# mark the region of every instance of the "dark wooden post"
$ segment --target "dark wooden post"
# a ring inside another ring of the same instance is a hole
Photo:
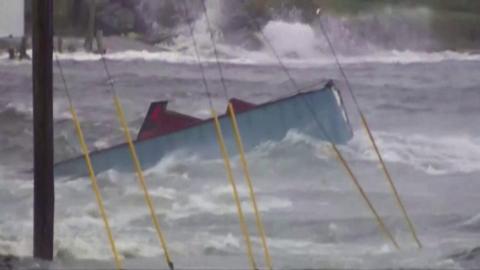
[[[96,1],[94,0],[89,0],[88,3],[88,11],[89,9],[88,26],[86,36],[85,45],[85,49],[90,52],[93,51],[93,42],[95,35],[95,27],[96,7]]]
[[[60,53],[63,53],[63,38],[60,36],[58,36],[57,39],[57,44],[56,51]]]
[[[103,31],[101,30],[97,30],[96,33],[96,37],[95,35],[97,47],[97,53],[101,54],[105,54],[106,52],[106,50],[103,44]]]
[[[53,260],[53,235],[54,213],[54,186],[53,163],[53,95],[52,91],[53,83],[52,67],[53,45],[53,0],[32,0],[33,23],[32,27],[33,35],[33,61],[32,65],[33,79],[33,107],[34,135],[34,234],[33,252],[34,257],[46,260]]]
[[[28,42],[27,37],[25,36],[23,36],[21,40],[21,42],[19,48],[19,56],[20,60],[26,59],[30,59],[29,55],[27,54]]]

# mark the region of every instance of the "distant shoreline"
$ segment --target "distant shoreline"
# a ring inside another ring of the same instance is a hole
[[[138,38],[126,36],[110,36],[103,39],[104,45],[108,52],[115,52],[127,50],[137,50],[158,51],[162,50],[156,46],[143,41]],[[62,52],[71,52],[84,51],[84,45],[85,39],[78,37],[62,37]],[[0,53],[6,53],[10,47],[14,47],[17,51],[21,42],[21,38],[10,38],[0,38]],[[54,36],[54,47],[57,51],[58,43],[58,36]],[[28,40],[28,49],[31,49],[31,37]]]
[[[123,36],[118,35],[116,36],[111,36],[105,37],[103,41],[107,54],[131,50],[134,51],[140,51],[157,52],[164,51],[160,45],[153,45],[143,41],[141,39],[123,35]],[[63,45],[62,53],[85,52],[84,43],[85,42],[84,38],[76,37],[63,38]],[[11,41],[10,38],[0,38],[0,54],[6,54],[11,46],[14,46],[17,51],[19,47],[21,38],[13,38]],[[455,50],[432,50],[418,51],[421,52],[426,52],[431,53],[447,51],[476,55],[480,54],[480,49],[459,49]],[[54,48],[57,49],[58,41],[58,37],[54,37]],[[28,41],[28,49],[31,50],[31,38]],[[91,54],[95,54],[94,50]]]

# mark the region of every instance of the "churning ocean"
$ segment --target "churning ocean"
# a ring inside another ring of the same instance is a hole
[[[274,265],[276,269],[328,268],[441,268],[470,269],[479,267],[480,186],[480,55],[446,51],[435,52],[378,50],[355,54],[341,54],[340,58],[389,168],[424,246],[422,250],[417,249],[390,192],[339,72],[321,36],[307,24],[270,21],[263,30],[279,52],[296,81],[303,86],[312,85],[322,79],[334,79],[344,98],[354,131],[354,138],[341,149],[402,249],[397,251],[382,237],[373,218],[342,167],[325,144],[293,129],[280,141],[266,141],[247,154],[269,242]],[[229,269],[245,269],[248,263],[233,202],[221,159],[204,159],[180,149],[165,156],[156,166],[144,171],[176,268]],[[32,243],[32,114],[31,65],[27,62],[10,62],[0,55],[0,253],[30,257]],[[170,109],[203,118],[209,117],[208,103],[189,36],[179,36],[172,45],[160,50],[119,49],[107,55],[107,61],[133,133],[137,133],[151,101],[168,100]],[[53,268],[114,268],[113,261],[88,178],[56,179],[55,248],[56,259]],[[127,266],[133,268],[167,268],[134,174],[111,170],[98,175],[116,241]],[[77,51],[59,55],[90,149],[101,149],[123,142],[123,137],[117,120],[103,67],[98,56]],[[268,49],[254,51],[219,43],[220,56],[230,96],[259,103],[296,93]],[[80,151],[60,78],[56,69],[54,103],[56,161],[79,155]],[[226,103],[208,37],[200,20],[195,27],[214,105],[218,111],[225,111]],[[237,156],[233,156],[234,168],[259,265],[264,266],[261,248]],[[23,262],[30,267],[38,262]]]

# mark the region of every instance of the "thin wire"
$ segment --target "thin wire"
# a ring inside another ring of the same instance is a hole
[[[70,106],[73,106],[72,98],[71,97],[69,91],[68,85],[66,81],[66,79],[64,75],[63,69],[56,53],[54,53],[55,59],[55,61],[59,70],[61,79],[64,86],[64,90],[67,97],[68,102]]]
[[[331,52],[335,60],[337,66],[345,82],[356,107],[360,116],[363,125],[368,135],[370,141],[380,163],[385,176],[388,183],[396,200],[398,207],[400,208],[408,227],[411,232],[412,236],[418,247],[418,248],[422,248],[422,245],[418,237],[414,226],[401,199],[394,182],[385,163],[377,145],[375,138],[374,138],[366,118],[359,104],[355,95],[351,84],[340,62],[334,47],[324,26],[320,16],[319,21],[321,31],[325,38],[327,42]]]
[[[102,63],[107,76],[109,87],[110,85],[110,90],[112,91],[114,95],[118,95],[117,94],[113,81],[113,77],[112,77],[107,64],[106,61],[106,60],[103,54],[100,54]]]
[[[212,45],[214,49],[215,59],[216,57],[216,62],[220,75],[221,82],[224,92],[225,96],[228,102],[228,96],[229,98],[228,91],[226,85],[225,79],[224,78],[222,65],[220,64],[218,51],[217,46],[214,35],[211,25],[206,6],[204,1],[201,1],[205,16],[207,24],[207,27],[210,34]]]
[[[393,245],[399,250],[399,246],[391,233],[385,225],[380,216],[376,210],[361,186],[357,178],[351,169],[346,160],[331,139],[329,135],[325,130],[322,123],[318,118],[313,109],[303,94],[302,99],[305,103],[307,108],[311,113],[313,118],[320,130],[324,135],[337,156],[337,158],[343,166],[352,180],[357,189],[375,218],[383,235],[392,242]],[[252,23],[258,30],[258,31],[274,55],[280,66],[290,81],[293,86],[295,91],[300,95],[300,91],[298,85],[273,45],[263,32],[263,31],[254,18],[250,17]]]
[[[104,228],[107,234],[108,240],[110,245],[111,251],[114,257],[116,268],[118,270],[122,269],[122,262],[115,243],[103,201],[103,199],[99,188],[97,179],[94,171],[89,152],[88,147],[85,141],[82,129],[75,109],[73,103],[64,74],[63,69],[56,53],[55,56],[55,60],[57,64],[64,87],[65,92],[68,100],[70,113],[71,113],[74,124],[77,134],[78,139],[83,153],[87,168],[89,172],[89,177],[91,181],[92,188],[94,192],[98,208],[104,224]]]
[[[334,57],[335,62],[340,72],[346,83],[347,87],[358,110],[360,110],[360,107],[357,100],[355,95],[353,93],[352,87],[350,82],[341,64],[331,41],[327,33],[321,20],[321,18],[319,18],[320,29],[326,40],[333,57]]]
[[[289,70],[284,63],[281,58],[274,46],[266,36],[260,26],[257,22],[253,17],[249,16],[250,17],[250,21],[253,25],[258,31],[269,48],[270,50],[274,55],[281,68],[288,78],[292,85],[295,91],[299,92],[299,87],[297,83],[294,79],[292,75]]]
[[[307,108],[313,116],[314,120],[319,128],[326,138],[329,144],[335,153],[338,161],[342,164],[344,168],[347,172],[351,179],[357,189],[375,218],[382,234],[391,241],[394,246],[398,249],[401,249],[390,231],[386,226],[381,217],[378,213],[368,197],[366,193],[360,184],[358,179],[354,173],[350,166],[337,147],[329,135],[324,129],[322,124],[316,115],[313,109],[303,94],[302,97],[307,106]]]
[[[201,72],[202,80],[208,99],[210,108],[213,108],[212,96],[209,89],[204,68],[200,57],[200,53],[199,53],[197,40],[196,40],[193,26],[190,21],[190,18],[187,5],[185,0],[182,1],[185,16],[188,21],[187,24],[189,28],[193,43],[195,52],[195,54],[198,65]]]
[[[144,178],[143,171],[132,139],[130,133],[128,126],[121,103],[114,86],[112,77],[109,71],[108,66],[104,57],[101,53],[101,58],[105,69],[112,92],[116,111],[118,118],[124,132],[124,135],[127,142],[133,163],[137,176],[139,183],[144,194],[144,198],[148,208],[151,217],[152,223],[155,229],[162,248],[164,252],[164,256],[168,267],[172,270],[174,269],[174,265],[170,257],[169,251],[167,246],[167,242],[163,233],[159,222],[156,213],[153,202],[149,193],[148,188],[146,182]]]

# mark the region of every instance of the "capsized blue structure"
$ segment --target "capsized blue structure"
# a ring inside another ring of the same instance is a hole
[[[316,138],[338,144],[344,144],[352,138],[353,134],[345,111],[340,93],[330,81],[324,88],[299,93],[295,95],[269,102],[237,110],[237,119],[245,150],[248,151],[265,141],[275,141],[282,140],[289,130],[295,129]],[[196,121],[190,119],[187,125],[169,129],[168,126],[157,136],[140,137],[134,142],[141,164],[144,169],[154,166],[169,152],[182,149],[194,152],[207,158],[220,157],[220,152],[216,141],[214,124],[212,119],[200,120]],[[107,149],[91,152],[91,158],[96,174],[111,169],[122,171],[133,171],[132,161],[127,144],[121,144]],[[83,155],[75,158],[60,162],[55,165],[55,176],[83,176],[88,174]],[[226,114],[219,117],[226,145],[230,153],[236,153],[235,140],[229,116]],[[141,132],[147,124],[143,124]],[[166,107],[166,102],[161,103]],[[153,111],[152,106],[149,111]]]

